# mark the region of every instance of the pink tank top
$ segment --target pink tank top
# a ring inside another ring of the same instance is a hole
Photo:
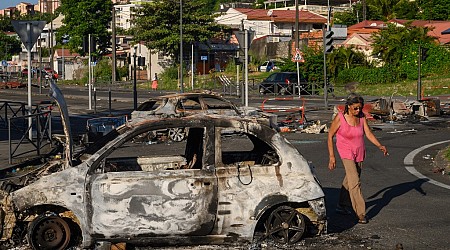
[[[344,116],[340,111],[338,114],[340,118],[340,126],[336,134],[336,146],[339,154],[342,159],[346,159],[353,160],[356,162],[361,162],[364,160],[365,156],[364,131],[363,121],[364,117],[360,118],[359,125],[355,126],[349,125]]]

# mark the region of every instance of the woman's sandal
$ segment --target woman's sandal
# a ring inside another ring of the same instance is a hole
[[[363,215],[364,216],[359,216],[359,218],[358,223],[361,224],[367,224],[368,222],[367,218]]]

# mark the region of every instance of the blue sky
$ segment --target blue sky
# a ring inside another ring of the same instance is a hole
[[[33,4],[37,4],[38,0],[0,0],[0,9],[4,9],[8,7],[12,7],[17,5],[17,4],[21,2],[25,2]]]

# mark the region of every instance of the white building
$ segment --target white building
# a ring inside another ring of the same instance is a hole
[[[115,17],[116,27],[123,28],[121,29],[127,30],[131,28],[132,26],[131,22],[134,20],[137,6],[136,4],[123,4],[119,5],[114,5],[115,11]]]

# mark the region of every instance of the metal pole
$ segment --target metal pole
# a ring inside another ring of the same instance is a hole
[[[299,63],[297,60],[296,64],[297,68],[297,76],[298,92],[298,96],[301,97],[301,87],[300,76]],[[293,94],[292,94],[294,97],[295,93],[295,84],[293,87]]]
[[[88,37],[88,57],[89,55],[88,64],[88,69],[89,73],[88,80],[88,92],[89,98],[88,96],[89,104],[89,110],[92,110],[92,93],[91,88],[92,90],[91,81],[92,76],[91,73],[91,34],[89,34]]]
[[[191,82],[192,90],[194,90],[194,72],[195,74],[194,69],[194,45],[192,42],[191,57]]]
[[[418,74],[417,91],[417,100],[421,100],[421,61],[422,49],[419,43],[418,64]]]
[[[137,81],[136,76],[137,78],[136,69],[136,60],[137,58],[136,53],[137,47],[134,47],[133,64],[134,73],[133,80],[133,94],[134,106],[134,110],[137,110]]]
[[[236,75],[236,95],[239,96],[240,96],[240,89],[239,76],[240,72],[239,67],[239,65],[236,65],[237,74]]]
[[[39,40],[39,94],[42,94],[42,51],[40,38]]]
[[[27,45],[27,50],[28,76],[28,80],[27,84],[28,90],[28,115],[30,115],[28,119],[29,133],[29,140],[32,141],[32,116],[31,118],[32,110],[32,101],[31,94],[32,96],[31,85],[31,73],[32,69],[31,64],[31,52],[32,46]],[[31,24],[30,22],[27,22],[27,32],[29,36],[27,43],[31,43],[30,38],[31,40],[32,35]]]
[[[296,10],[295,19],[295,48],[299,48],[299,11],[298,0],[295,0],[295,12]]]
[[[296,11],[295,18],[295,48],[298,49],[299,49],[299,11],[298,0],[295,0],[295,7]],[[297,69],[297,82],[299,89],[299,96],[300,94],[300,79],[299,68],[299,64],[298,62],[296,63]],[[295,84],[293,87],[292,95],[295,95]]]
[[[248,31],[249,30],[245,29],[245,34],[244,32],[245,37],[244,42],[245,40],[245,66],[244,64],[245,70],[244,68],[245,76],[245,107],[248,107],[248,42],[249,44],[248,37]]]
[[[62,44],[62,73],[61,71],[62,80],[66,79],[65,78],[65,67],[64,52],[64,41]]]
[[[112,79],[111,84],[113,84],[114,86],[116,79],[116,29],[115,24],[116,26],[115,17],[115,9],[113,5],[112,14]]]
[[[54,37],[53,34],[53,17],[51,21],[50,36],[50,67],[53,73],[54,67],[53,62],[54,64],[54,59],[53,42]],[[53,13],[53,12],[54,11],[50,12]],[[53,6],[52,7],[53,9]]]
[[[108,98],[109,115],[111,115],[111,99],[112,101],[111,94],[111,85],[115,85],[116,81],[116,69],[117,65],[116,60],[116,27],[115,12],[115,8],[113,5],[112,14],[112,80],[110,86],[109,84],[108,94],[109,100]]]
[[[323,57],[324,75],[324,105],[327,110],[328,106],[328,100],[327,75],[326,55],[326,50],[325,52],[326,47],[324,43],[323,50]],[[325,41],[325,39],[326,31],[330,31],[331,30],[330,23],[330,7],[329,0],[328,1],[328,7],[327,26],[327,30],[323,29],[323,41]]]
[[[183,79],[183,38],[182,23],[183,25],[182,18],[182,0],[180,0],[180,74],[179,78],[180,86],[180,92],[182,93],[184,92]]]
[[[94,87],[93,91],[94,101],[94,114],[96,114],[97,109],[96,111],[97,104],[96,106],[97,102],[96,88]]]

